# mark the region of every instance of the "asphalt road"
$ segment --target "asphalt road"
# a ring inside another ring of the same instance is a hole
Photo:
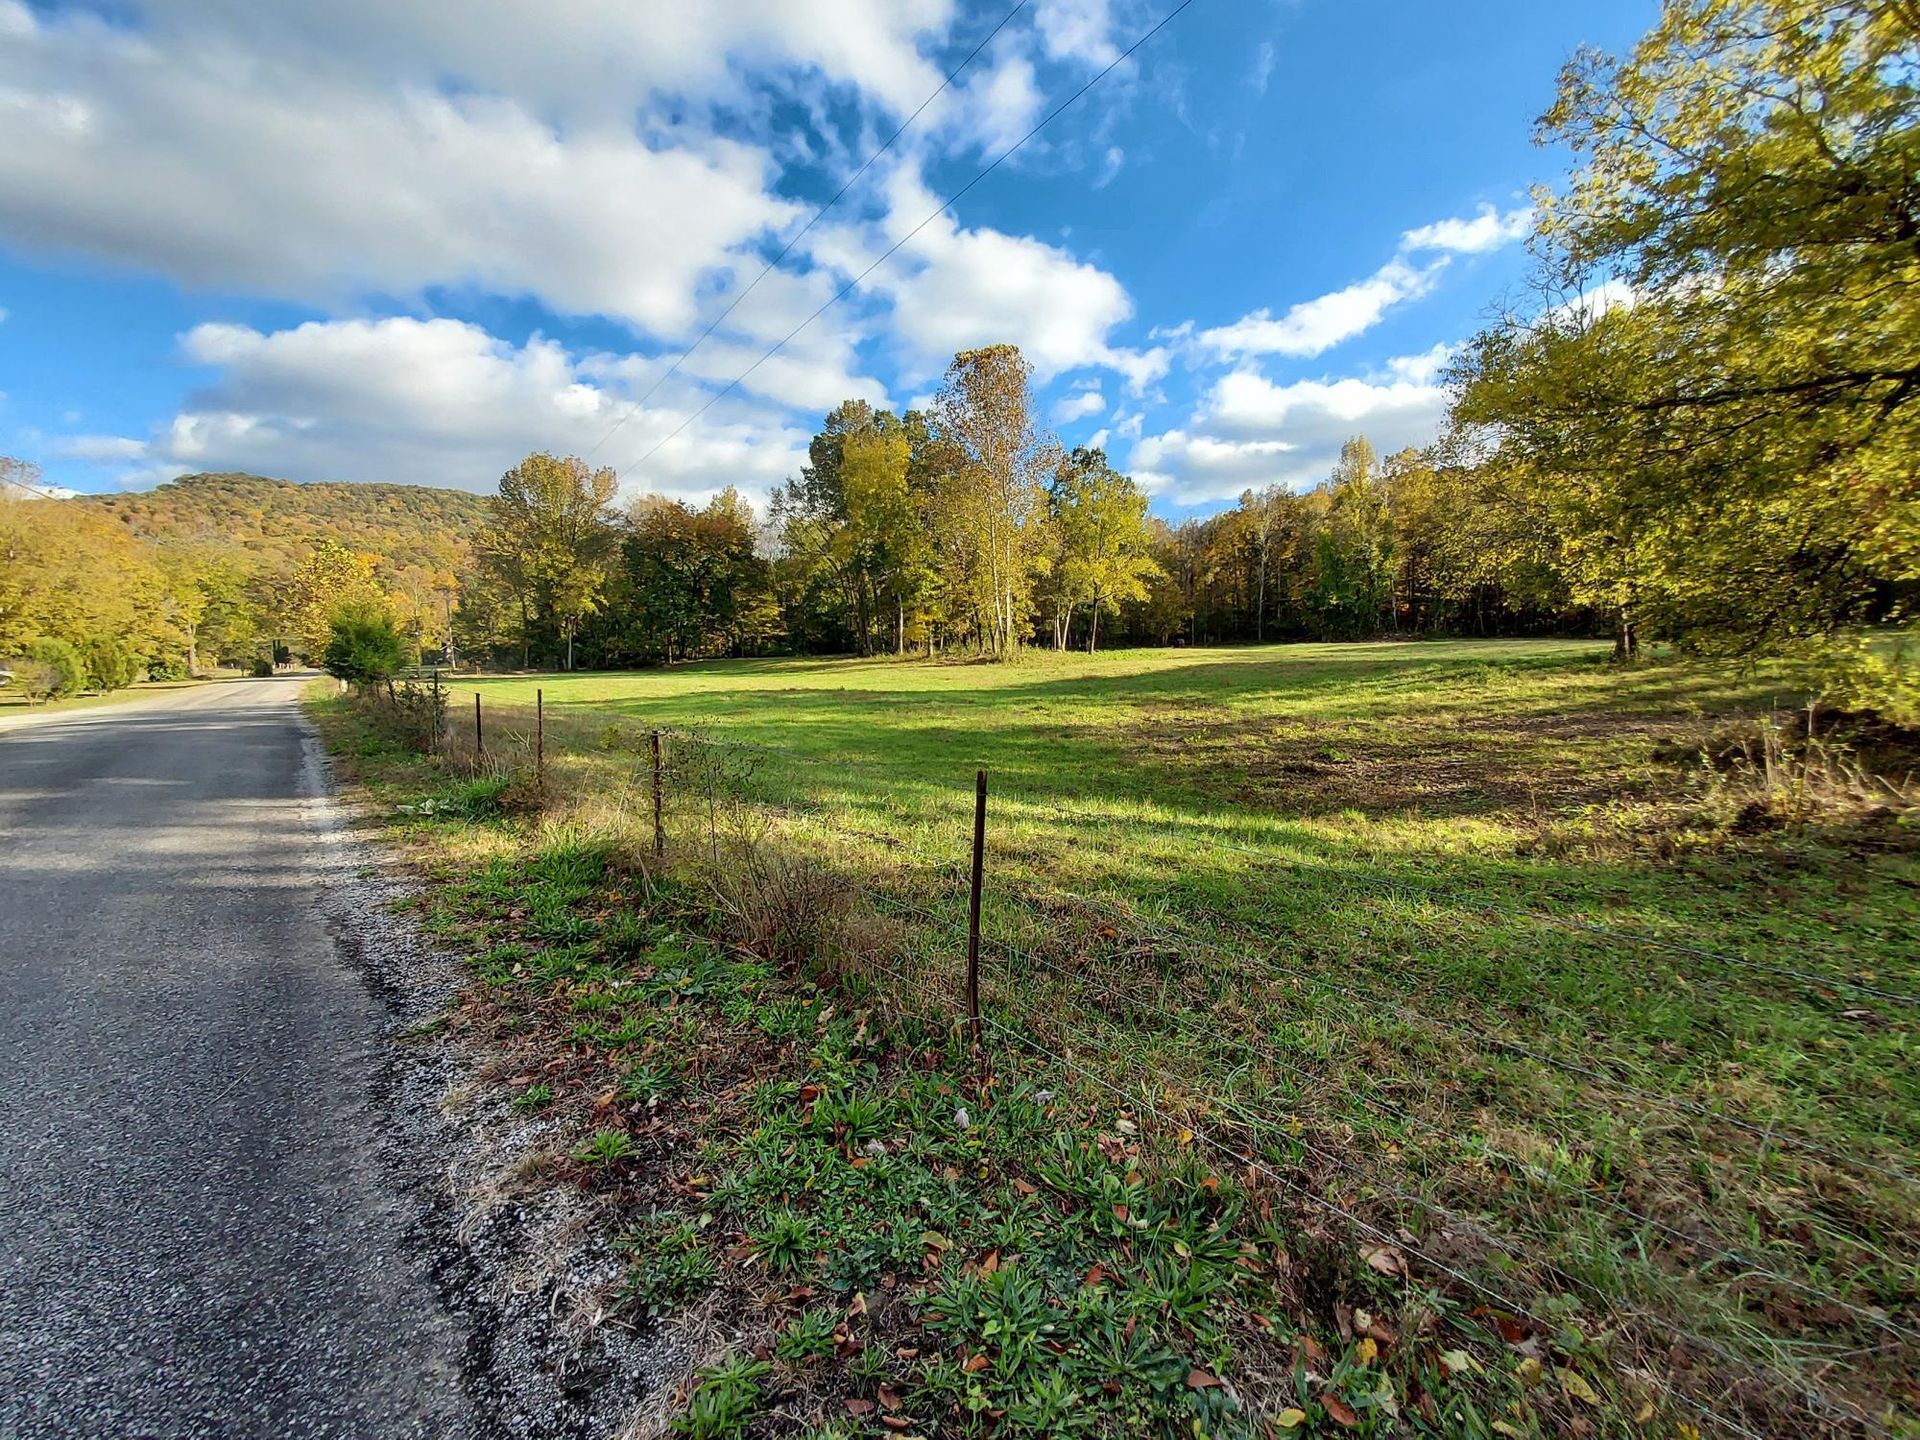
[[[471,1430],[461,1377],[465,1325],[438,1298],[417,1233],[420,1217],[379,1160],[381,1008],[330,939],[320,900],[326,864],[293,680],[224,683],[0,728],[0,1437],[460,1436]]]

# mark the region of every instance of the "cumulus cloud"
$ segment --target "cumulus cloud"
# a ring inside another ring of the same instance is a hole
[[[985,228],[964,227],[939,206],[914,165],[901,165],[887,178],[888,212],[876,235],[829,227],[814,251],[815,257],[857,275],[894,241],[908,236],[898,252],[867,279],[865,288],[891,305],[891,333],[907,348],[909,365],[919,374],[936,373],[955,352],[1002,341],[1019,345],[1043,383],[1064,371],[1094,367],[1116,369],[1137,392],[1165,375],[1172,358],[1164,346],[1138,351],[1110,344],[1111,332],[1133,316],[1132,299],[1115,275],[1044,241]]]
[[[948,111],[961,120],[961,127],[982,150],[996,157],[1022,140],[1039,118],[1044,98],[1038,88],[1035,68],[1028,58],[1010,49],[988,69],[960,87],[959,99]]]
[[[1245,369],[1225,375],[1209,390],[1187,425],[1140,439],[1129,459],[1136,477],[1155,494],[1187,506],[1231,499],[1246,489],[1275,484],[1299,491],[1328,477],[1344,440],[1365,433],[1382,453],[1431,441],[1445,416],[1446,393],[1434,385],[1403,378],[1374,381],[1346,378],[1279,383]]]
[[[1042,0],[1036,15],[1036,24],[1045,52],[1050,58],[1075,61],[1096,69],[1111,64],[1121,52],[1113,37],[1114,21],[1110,0]]]
[[[1201,330],[1196,337],[1201,349],[1225,360],[1272,354],[1304,358],[1319,355],[1374,328],[1393,308],[1428,295],[1454,255],[1484,253],[1521,239],[1532,225],[1532,210],[1524,208],[1502,213],[1487,205],[1474,217],[1445,219],[1404,232],[1396,254],[1369,277],[1337,290],[1294,305],[1278,316],[1269,308],[1261,308],[1228,325]],[[1435,258],[1421,262],[1415,257],[1436,251]]]
[[[1444,258],[1424,266],[1416,266],[1396,257],[1366,279],[1342,289],[1296,304],[1278,317],[1264,307],[1229,325],[1205,330],[1197,336],[1200,344],[1223,358],[1234,359],[1250,355],[1277,354],[1301,357],[1315,356],[1374,327],[1392,307],[1428,293],[1446,262]]]
[[[321,66],[339,76],[452,75],[476,90],[519,95],[544,114],[605,121],[629,115],[655,97],[733,103],[752,96],[752,80],[793,71],[852,89],[898,114],[909,112],[939,83],[940,74],[921,52],[922,42],[944,36],[958,15],[955,0],[810,0],[805,6],[776,0],[704,0],[699,4],[634,5],[630,0],[571,0],[563,14],[513,0],[279,0],[269,4],[236,4],[231,0],[134,0],[128,5],[160,51],[186,52],[212,35],[233,36],[253,54],[301,68]],[[326,39],[324,54],[315,54],[316,36]]]
[[[327,69],[275,64],[214,39],[179,51],[87,21],[27,21],[23,38],[0,49],[0,86],[29,101],[0,109],[0,236],[33,251],[78,252],[203,286],[319,301],[368,292],[410,294],[438,284],[533,296],[557,313],[618,315],[662,334],[681,334],[694,322],[699,281],[758,237],[795,219],[798,208],[769,194],[770,161],[759,149],[714,138],[655,148],[620,126],[558,130],[511,99],[377,85]]]
[[[1431,385],[1461,348],[1457,343],[1439,342],[1426,351],[1415,355],[1390,358],[1386,363],[1386,370],[1394,379],[1422,386]]]
[[[183,357],[217,375],[144,445],[116,438],[85,459],[142,461],[141,479],[205,469],[252,469],[296,479],[358,478],[484,489],[527,452],[544,449],[593,454],[593,462],[625,470],[664,440],[659,454],[631,471],[628,486],[697,499],[731,483],[761,498],[802,459],[808,434],[744,405],[718,405],[699,426],[665,440],[702,398],[698,389],[672,384],[613,431],[613,423],[631,409],[629,395],[658,376],[665,362],[640,357],[578,356],[540,336],[515,346],[463,321],[396,317],[379,320],[317,321],[270,333],[231,323],[200,325],[181,338]],[[78,455],[88,436],[67,441]]]
[[[1052,410],[1052,418],[1056,424],[1068,424],[1104,413],[1108,406],[1104,395],[1097,389],[1081,389],[1068,394],[1057,401]]]
[[[1529,206],[1500,213],[1491,205],[1483,205],[1475,217],[1445,219],[1405,232],[1401,247],[1408,252],[1434,250],[1463,254],[1475,254],[1489,252],[1524,238],[1532,227],[1533,213]]]

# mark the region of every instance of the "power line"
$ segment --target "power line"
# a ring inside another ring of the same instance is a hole
[[[871,274],[995,170],[1193,4],[1196,0],[1182,0],[1126,49],[957,190],[813,312],[639,458],[620,472],[621,479],[647,462],[821,316],[860,285]]]
[[[744,290],[740,291],[698,337],[642,395],[633,401],[583,459],[589,459],[634,415],[734,311],[812,229],[892,146],[995,38],[1026,6],[1029,0],[1020,0],[944,79],[941,83],[877,150],[873,152],[831,198],[814,213],[803,228],[788,241]]]

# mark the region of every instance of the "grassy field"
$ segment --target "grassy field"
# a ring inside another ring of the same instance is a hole
[[[1769,1427],[1791,1413],[1813,1429],[1914,1431],[1920,1090],[1914,1038],[1920,863],[1896,796],[1766,776],[1726,757],[1738,726],[1802,698],[1799,676],[1670,661],[1619,672],[1590,644],[1544,641],[1310,646],[1032,657],[1016,665],[785,661],[725,663],[643,674],[491,679],[457,689],[453,716],[470,727],[471,689],[483,693],[495,756],[513,752],[535,687],[546,696],[551,780],[543,843],[646,849],[652,729],[667,731],[666,814],[674,851],[758,879],[759,911],[723,876],[746,928],[781,934],[780,906],[833,912],[817,959],[898,1014],[937,1026],[957,1011],[974,767],[990,774],[982,996],[997,1070],[1123,1099],[1148,1129],[1229,1158],[1250,1188],[1280,1192],[1308,1231],[1333,1218],[1465,1301],[1509,1307],[1508,1320],[1609,1352],[1592,1384],[1657,1372],[1702,1410]],[[1340,1409],[1307,1405],[1310,1421],[1345,1428]],[[1562,1382],[1562,1407],[1583,1417],[1579,1387]],[[1561,1426],[1537,1404],[1519,1429]]]

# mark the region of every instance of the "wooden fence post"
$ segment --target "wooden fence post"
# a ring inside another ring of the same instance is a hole
[[[476,752],[479,757],[484,758],[485,752],[482,725],[482,697],[480,692],[475,692],[474,707]]]
[[[971,1042],[976,1055],[982,1047],[983,1031],[979,986],[979,944],[987,791],[987,771],[977,770],[968,931],[966,998]]]
[[[663,745],[661,732],[656,728],[651,735],[653,828],[654,832],[654,852],[656,861],[664,857],[663,795]]]

